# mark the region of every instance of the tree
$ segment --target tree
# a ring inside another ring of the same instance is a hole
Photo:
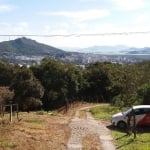
[[[131,64],[133,65],[128,65],[124,66],[124,67],[121,77],[119,81],[120,87],[120,94],[114,98],[114,103],[115,103],[121,107],[122,107],[126,106],[125,107],[129,106],[130,107],[135,104],[140,104],[140,100],[137,97],[137,92],[140,85],[140,83],[142,76],[141,72],[136,64]]]
[[[87,83],[86,93],[84,93],[90,97],[90,99],[94,99],[92,101],[98,102],[96,101],[103,102],[107,102],[108,100],[108,88],[110,84],[110,81],[107,74],[103,68],[101,63],[97,63],[89,65],[86,69],[86,73],[85,74],[87,81],[88,85]]]
[[[45,93],[42,100],[43,102],[44,108],[47,110],[56,108],[60,107],[65,103],[65,99],[67,92],[67,86],[65,83],[64,76],[65,78],[65,69],[64,64],[54,59],[46,58],[44,58],[39,66],[32,66],[31,69],[36,77],[38,79],[39,79],[45,90]]]
[[[0,86],[10,86],[12,78],[13,78],[13,65],[11,65],[5,62],[1,61],[0,62]]]
[[[150,105],[150,83],[146,83],[144,84],[139,88],[138,92],[138,96],[141,98],[142,104],[146,105]]]
[[[43,99],[44,108],[48,110],[51,109],[58,108],[69,104],[70,103],[79,96],[79,93],[82,87],[82,83],[83,79],[82,76],[82,72],[81,68],[77,67],[76,66],[72,64],[66,63],[61,62],[54,59],[49,58],[44,58],[39,66],[32,66],[31,69],[32,69],[34,74],[41,82],[45,89],[45,93]]]
[[[0,104],[9,104],[10,102],[11,101],[12,101],[14,94],[13,92],[9,90],[9,87],[3,87],[5,86],[1,87],[0,88]]]
[[[14,78],[12,81],[10,89],[13,90],[15,95],[14,96],[14,101],[18,103],[22,109],[27,109],[40,106],[43,104],[40,101],[40,97],[41,99],[44,93],[44,90],[42,86],[38,80],[36,79],[31,71],[31,70],[24,66],[22,67],[17,67],[15,71]]]
[[[143,105],[144,104],[149,104],[150,106],[150,100],[149,102],[150,96],[150,61],[146,61],[142,62],[138,64],[139,70],[141,70],[142,74],[142,79],[141,77],[140,86],[138,88],[138,98],[140,98]]]
[[[84,87],[84,83],[85,81],[83,75],[83,70],[79,67],[76,66],[72,64],[65,64],[65,73],[64,80],[68,90],[68,95],[66,96],[70,99],[71,99],[75,98],[80,97],[80,92]]]

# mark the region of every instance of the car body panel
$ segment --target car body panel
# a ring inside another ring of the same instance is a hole
[[[139,126],[150,126],[150,105],[140,105],[136,106],[133,106],[133,108],[135,115],[136,125]],[[114,126],[117,126],[118,123],[122,121],[127,124],[128,118],[130,114],[131,116],[132,110],[131,108],[127,110],[128,111],[118,113],[113,115],[111,121]],[[133,117],[132,115],[130,122],[131,126],[133,125]]]

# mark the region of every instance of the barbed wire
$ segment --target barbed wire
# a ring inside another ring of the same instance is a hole
[[[129,35],[144,34],[150,34],[150,31],[143,31],[139,32],[112,32],[108,33],[110,32],[106,33],[90,33],[74,34],[0,34],[0,37],[77,37],[92,36],[113,36],[124,35],[129,36]]]

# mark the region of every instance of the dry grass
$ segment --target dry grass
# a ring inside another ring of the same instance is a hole
[[[69,109],[67,113],[54,113],[48,112],[50,113],[42,112],[32,112],[28,114],[29,113],[23,112],[19,113],[19,116],[21,120],[19,123],[14,115],[13,119],[13,123],[10,124],[8,120],[9,119],[9,115],[5,115],[5,118],[0,120],[0,150],[11,150],[9,149],[18,150],[65,150],[66,148],[67,143],[70,136],[70,129],[68,125],[72,117],[75,113],[75,110],[82,107],[87,106],[90,104],[80,103],[76,103]]]
[[[85,136],[82,140],[83,150],[102,150],[100,140],[99,142],[99,137],[95,134],[89,134]]]
[[[87,118],[85,110],[80,110],[79,113],[79,118],[84,119],[86,119]]]
[[[67,122],[66,118],[61,119],[57,122],[58,119],[57,116],[53,116],[43,115],[42,118],[45,121],[41,121],[41,118],[36,115],[31,114],[31,116],[27,114],[23,117],[21,122],[17,123],[17,122],[12,124],[6,125],[2,127],[0,127],[0,131],[2,131],[0,134],[0,140],[2,141],[0,145],[0,149],[8,148],[20,150],[38,150],[61,149],[65,149],[65,145],[68,139],[70,133],[69,129],[68,124],[65,123],[64,120]],[[9,145],[15,145],[14,147]]]
[[[75,115],[75,111],[78,109],[85,107],[95,105],[91,103],[81,102],[77,102],[73,104],[70,106],[70,108],[67,113],[65,113],[66,116],[71,117]]]
[[[14,119],[12,124],[8,123],[4,123],[0,125],[0,150],[2,149],[27,150],[41,150],[62,149],[62,150],[66,149],[66,144],[70,135],[70,130],[68,126],[68,124],[69,118],[65,116],[61,115],[56,116],[47,114],[41,115],[37,115],[37,114],[33,112],[31,113],[21,113],[21,115],[20,116],[22,120],[18,123],[16,119]]]

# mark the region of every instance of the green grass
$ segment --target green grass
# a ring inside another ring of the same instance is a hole
[[[111,116],[116,113],[120,111],[118,107],[116,107],[105,105],[107,106],[103,105],[105,106],[100,106],[92,108],[91,111],[95,118],[99,119],[110,120]]]
[[[112,128],[111,132],[114,140],[114,142],[116,145],[117,149],[122,150],[150,150],[150,133],[148,131],[142,132],[137,133],[137,135],[136,139],[133,139],[133,135],[127,136],[125,132],[122,132],[116,129],[117,128]],[[110,121],[112,115],[120,111],[118,108],[119,107],[114,107],[109,105],[107,106],[101,106],[93,108],[91,110],[92,113],[95,118],[104,120],[109,121]]]
[[[121,132],[116,130],[117,131],[112,131],[112,134],[114,138],[114,142],[116,143],[117,147],[117,149],[124,150],[150,150],[150,133],[143,133],[139,134],[141,133],[137,134],[136,140],[135,138],[134,140],[133,135],[127,136],[126,133]]]

